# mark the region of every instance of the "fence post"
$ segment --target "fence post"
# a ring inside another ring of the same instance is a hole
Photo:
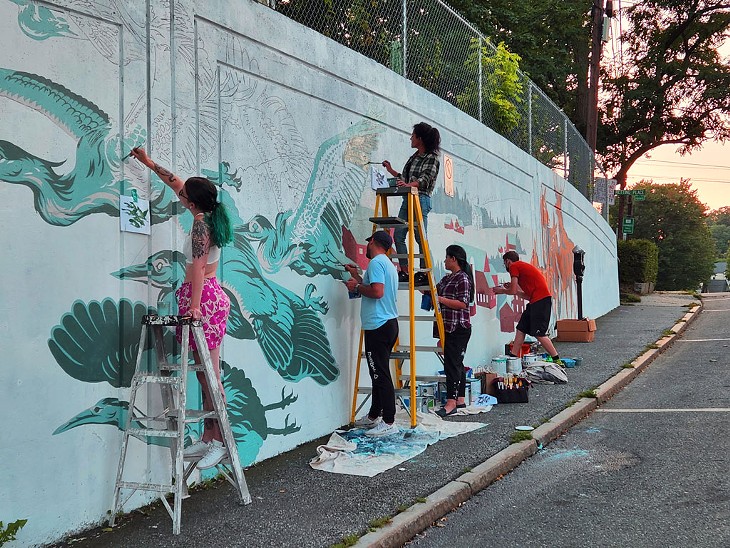
[[[482,38],[480,34],[478,37],[479,41],[478,44],[479,48],[478,53],[478,83],[479,111],[479,121],[483,123],[483,112],[482,108],[483,94],[483,84],[482,80],[483,76],[482,65]]]
[[[407,0],[403,0],[402,7],[403,15],[402,19],[403,21],[403,32],[402,30],[403,38],[403,77],[407,78],[407,20]]]
[[[528,150],[530,155],[533,155],[532,140],[532,81],[528,79],[528,84],[527,88],[528,94]]]

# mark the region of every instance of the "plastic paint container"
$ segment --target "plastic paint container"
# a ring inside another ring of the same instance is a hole
[[[573,359],[569,358],[562,358],[561,360],[566,368],[571,368],[575,367],[576,363],[577,362]]]
[[[582,365],[582,357],[576,357],[574,358],[575,366],[577,367]]]
[[[520,373],[522,370],[522,360],[518,357],[507,357],[507,373]]]
[[[538,360],[538,356],[535,354],[527,354],[522,357],[522,366],[525,367],[529,366],[530,364],[535,362]]]
[[[491,359],[491,366],[498,376],[503,376],[507,374],[507,356],[497,356]]]

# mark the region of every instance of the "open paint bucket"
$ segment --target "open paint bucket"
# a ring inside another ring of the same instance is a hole
[[[497,356],[491,359],[491,365],[492,368],[498,376],[503,376],[507,374],[507,356]]]
[[[522,370],[522,360],[518,357],[507,357],[507,373],[520,373]]]

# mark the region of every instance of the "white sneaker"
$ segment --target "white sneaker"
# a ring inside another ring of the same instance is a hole
[[[366,413],[366,415],[357,420],[353,423],[355,428],[363,428],[370,429],[374,427],[381,422],[382,422],[382,418],[380,416],[373,420]]]
[[[209,444],[200,440],[183,449],[183,454],[184,458],[189,458],[202,457],[207,452],[209,448]]]
[[[197,467],[200,470],[211,468],[215,466],[228,454],[227,450],[220,441],[215,440],[210,443],[208,451],[205,454],[198,462]]]
[[[375,427],[365,432],[365,435],[372,437],[380,437],[387,436],[399,433],[399,429],[394,423],[389,425],[381,420]]]

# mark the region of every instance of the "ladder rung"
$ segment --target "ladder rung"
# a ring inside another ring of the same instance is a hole
[[[416,375],[416,382],[446,382],[446,375],[440,375],[438,376],[434,375]],[[410,381],[410,375],[404,374],[399,376],[400,381]]]
[[[170,384],[179,384],[180,380],[179,377],[167,376],[163,376],[155,374],[147,373],[140,373],[134,375],[133,381],[138,383],[142,383],[149,382],[147,383]]]
[[[419,352],[427,352],[442,353],[443,351],[441,347],[429,345],[416,345],[415,349]],[[410,345],[399,345],[395,347],[395,351],[410,351]]]
[[[118,488],[127,489],[143,490],[150,491],[154,491],[164,493],[168,493],[173,491],[174,486],[170,484],[156,484],[148,483],[132,482],[124,481],[118,483]]]
[[[178,435],[176,430],[157,429],[149,428],[130,428],[126,430],[130,435],[135,436],[165,437],[173,438]]]

